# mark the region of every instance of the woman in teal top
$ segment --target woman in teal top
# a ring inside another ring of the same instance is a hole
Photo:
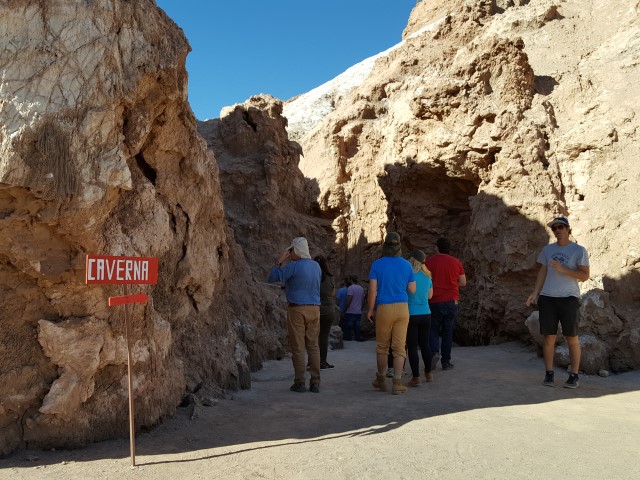
[[[409,253],[409,261],[413,267],[416,283],[416,292],[409,295],[408,303],[410,316],[407,334],[407,342],[408,357],[412,372],[412,379],[408,382],[408,386],[417,386],[421,383],[419,371],[419,365],[418,346],[420,349],[425,368],[425,378],[428,383],[434,380],[431,371],[431,362],[432,354],[428,341],[431,323],[431,313],[428,302],[433,293],[433,285],[430,272],[424,264],[426,256],[420,249]]]

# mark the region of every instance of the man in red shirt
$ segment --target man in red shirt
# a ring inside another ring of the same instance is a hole
[[[451,361],[451,353],[453,334],[457,312],[457,307],[459,299],[459,287],[466,287],[466,276],[461,262],[449,254],[450,248],[450,241],[445,238],[439,238],[436,243],[436,250],[437,254],[427,258],[424,263],[433,275],[433,295],[429,302],[432,314],[432,318],[429,342],[433,353],[432,362],[432,371],[440,358],[440,335],[442,338],[442,354],[441,361],[443,371],[453,368]]]

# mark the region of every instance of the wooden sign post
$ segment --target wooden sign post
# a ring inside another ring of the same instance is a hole
[[[156,284],[158,275],[158,259],[149,257],[137,257],[86,255],[86,284],[121,284],[123,288],[123,296],[109,297],[108,302],[109,306],[125,305],[124,315],[127,349],[128,384],[130,441],[130,451],[132,466],[135,466],[135,434],[134,411],[134,401],[132,375],[132,360],[129,327],[127,315],[127,305],[131,303],[144,303],[149,299],[148,295],[141,293],[127,296],[127,285],[134,284]]]

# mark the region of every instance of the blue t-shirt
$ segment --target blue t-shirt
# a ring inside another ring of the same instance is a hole
[[[320,305],[320,286],[322,274],[320,266],[316,261],[303,258],[287,263],[284,267],[280,268],[274,266],[269,275],[268,280],[270,283],[283,282],[285,286],[285,293],[288,302],[303,305]]]
[[[369,275],[369,280],[377,280],[377,290],[376,301],[377,305],[403,302],[408,303],[408,294],[407,289],[408,283],[415,281],[415,278],[412,266],[407,260],[401,257],[383,257],[373,262]]]
[[[342,287],[337,291],[336,296],[336,298],[339,308],[341,312],[345,312],[344,311],[346,307],[347,297],[347,287]]]
[[[429,307],[428,298],[429,290],[433,287],[432,279],[427,276],[424,272],[420,271],[415,274],[416,286],[416,292],[412,294],[408,293],[409,315],[419,315],[430,314],[431,312]]]
[[[585,248],[575,243],[571,242],[564,246],[560,246],[556,243],[550,244],[544,247],[537,260],[537,263],[547,266],[547,272],[541,293],[541,295],[552,297],[580,297],[580,290],[577,280],[557,272],[549,265],[552,260],[557,260],[564,266],[573,270],[578,270],[577,266],[589,266],[589,261],[587,252]]]

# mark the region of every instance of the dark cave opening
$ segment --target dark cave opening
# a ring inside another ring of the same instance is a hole
[[[444,168],[430,165],[414,163],[408,166],[400,165],[388,165],[384,176],[379,178],[379,183],[388,201],[388,229],[400,232],[404,253],[417,249],[423,250],[427,256],[436,254],[435,245],[438,238],[445,237],[451,241],[451,254],[462,261],[468,279],[473,279],[473,262],[466,262],[464,256],[468,233],[472,217],[472,210],[470,199],[478,194],[478,184],[470,179],[450,176]],[[457,343],[465,345],[469,344],[488,343],[488,338],[479,339],[465,330],[465,319],[459,317],[467,315],[475,309],[475,290],[472,281],[461,292],[461,303],[466,307],[460,309],[454,339]]]

